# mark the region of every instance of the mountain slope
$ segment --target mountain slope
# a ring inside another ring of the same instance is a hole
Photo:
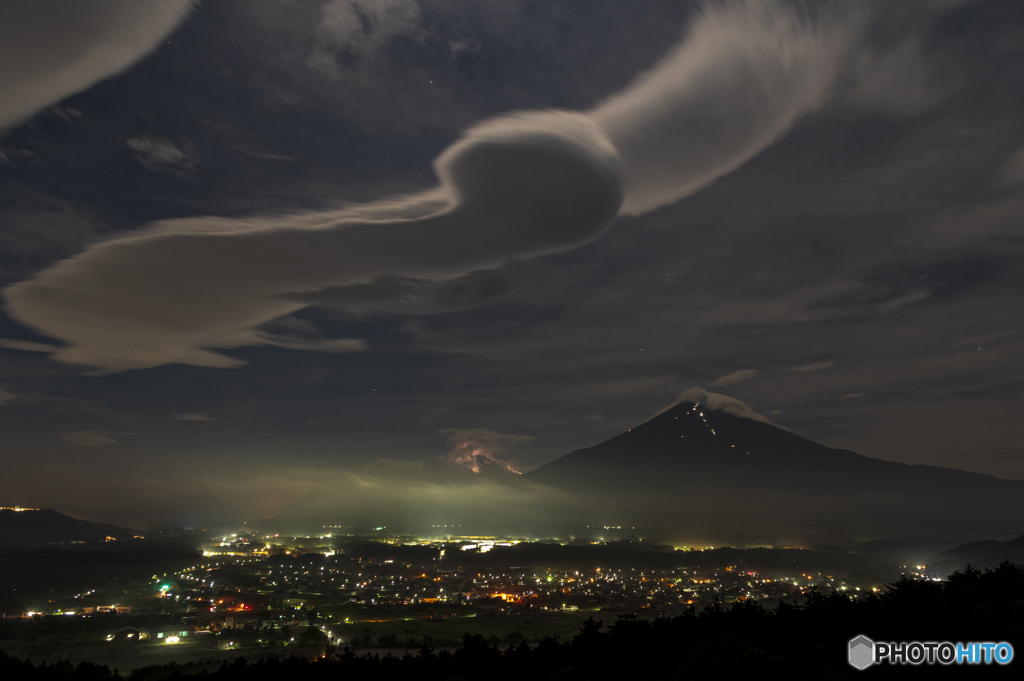
[[[1012,540],[1004,542],[989,540],[973,542],[952,548],[937,555],[929,563],[929,571],[945,572],[960,569],[969,564],[977,568],[994,568],[1004,561],[1015,563],[1024,563],[1024,534]]]
[[[693,400],[682,402],[640,426],[593,447],[576,451],[529,472],[530,480],[605,501],[609,514],[646,526],[697,522],[737,530],[749,537],[806,536],[825,538],[837,533],[855,540],[925,536],[960,538],[995,533],[1013,536],[1024,530],[1024,481],[1012,481],[954,469],[880,461],[845,450],[831,449],[779,428],[738,401],[699,391]]]
[[[134,534],[132,530],[109,525],[74,519],[53,510],[16,510],[0,510],[0,546],[10,547],[15,546],[21,547],[36,546],[44,544],[78,541],[87,542],[102,541],[109,536],[119,539],[130,538]]]

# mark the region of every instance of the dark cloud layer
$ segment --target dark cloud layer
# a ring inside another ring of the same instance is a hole
[[[476,270],[462,276],[447,280],[433,281],[387,274],[370,283],[335,287],[312,293],[284,295],[285,298],[311,305],[332,307],[359,312],[403,314],[432,314],[470,309],[487,303],[513,290],[524,283],[528,275],[528,268],[521,261],[510,261],[494,269]]]

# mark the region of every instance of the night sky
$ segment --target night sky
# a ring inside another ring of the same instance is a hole
[[[729,396],[806,438],[887,460],[952,467],[1024,480],[1024,4],[1002,0],[755,2],[490,0],[162,1],[155,10],[128,0],[40,3],[24,0],[0,4],[0,504],[51,507],[82,517],[135,526],[253,517],[352,514],[401,507],[428,520],[485,506],[511,513],[531,500],[503,480],[642,423],[694,385]]]

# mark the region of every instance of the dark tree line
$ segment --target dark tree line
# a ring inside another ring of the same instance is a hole
[[[969,568],[942,582],[901,579],[882,594],[853,599],[843,592],[810,592],[803,604],[783,604],[769,611],[751,600],[725,607],[717,603],[675,618],[644,620],[628,614],[610,623],[588,619],[573,640],[562,643],[550,638],[530,646],[527,642],[502,650],[479,635],[466,634],[457,650],[436,652],[425,645],[417,655],[358,657],[350,649],[316,662],[298,658],[227,662],[214,671],[174,664],[143,668],[131,674],[127,681],[170,681],[190,678],[223,680],[268,678],[404,680],[414,678],[457,680],[483,678],[493,681],[575,679],[678,679],[739,678],[753,674],[759,679],[816,680],[879,677],[954,677],[1019,678],[1024,654],[1024,566],[1004,565],[984,572]],[[1009,641],[1017,653],[1010,666],[872,667],[862,672],[847,665],[847,641],[861,633],[877,641]],[[0,679],[117,679],[107,668],[88,663],[33,666],[0,653]]]

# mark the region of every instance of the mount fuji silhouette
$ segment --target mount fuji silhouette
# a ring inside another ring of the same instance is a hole
[[[682,394],[678,403],[645,423],[593,447],[574,451],[526,474],[530,480],[589,498],[593,508],[602,508],[608,521],[678,530],[689,528],[704,535],[774,543],[782,539],[814,541],[930,538],[953,539],[1020,535],[1024,527],[1024,483],[956,469],[889,462],[821,445],[779,427],[738,400],[694,388]]]

